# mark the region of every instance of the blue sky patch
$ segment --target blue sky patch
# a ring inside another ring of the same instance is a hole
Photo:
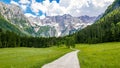
[[[38,13],[39,15],[38,16],[44,15],[43,14],[43,13],[40,9]]]
[[[58,4],[60,1],[60,0],[56,0]]]
[[[7,4],[10,4],[11,0],[0,0],[0,2],[3,2]]]
[[[33,12],[32,11],[30,7],[27,7],[26,11],[23,12],[26,13],[31,13],[33,15],[37,15]]]
[[[42,2],[46,0],[44,0],[36,0],[36,2]]]
[[[19,0],[18,0],[14,0],[12,1],[19,2]]]
[[[56,1],[58,4],[60,0],[49,0],[50,2],[55,1]]]

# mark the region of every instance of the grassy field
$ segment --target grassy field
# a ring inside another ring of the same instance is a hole
[[[90,44],[92,45],[86,44],[78,44],[76,48],[80,50],[79,54],[78,54],[80,62],[81,68],[120,68],[120,42],[115,42],[113,43],[109,43],[95,44]]]
[[[61,48],[55,47],[51,47],[49,48],[1,48],[0,51],[0,68],[39,68],[46,63],[50,62],[65,54],[66,53],[71,51],[71,50],[64,47],[59,47]]]

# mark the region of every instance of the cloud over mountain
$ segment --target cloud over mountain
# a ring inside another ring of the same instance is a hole
[[[37,16],[41,16],[43,17],[47,15],[48,16],[54,16],[58,15],[69,14],[73,16],[79,16],[83,15],[96,16],[104,12],[105,10],[114,0],[11,0],[11,2],[10,3],[18,5],[22,8],[25,14],[26,15]]]

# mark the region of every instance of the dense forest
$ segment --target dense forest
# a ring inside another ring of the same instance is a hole
[[[40,37],[36,37],[24,36],[20,36],[15,33],[8,31],[3,31],[1,28],[0,30],[0,48],[11,47],[49,47],[55,45],[59,46],[60,44],[64,44],[65,43],[63,38],[61,37],[58,38],[54,37],[46,38]]]
[[[13,47],[28,47],[43,48],[53,46],[58,46],[58,47],[64,44],[66,45],[66,47],[70,48],[70,46],[75,47],[75,42],[74,37],[69,36],[63,37],[51,37],[47,38],[43,37],[39,37],[25,36],[21,36],[13,32],[9,31],[5,31],[1,29],[0,30],[0,48]]]

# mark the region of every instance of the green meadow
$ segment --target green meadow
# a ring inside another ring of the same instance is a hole
[[[108,43],[94,44],[88,45],[90,44],[78,44],[76,48],[80,50],[80,52],[78,54],[79,59],[81,67],[82,68],[120,68],[120,42],[115,42],[113,43]]]
[[[42,48],[30,48],[20,47],[18,48],[1,48],[0,51],[0,68],[41,68],[41,66],[47,63],[51,62],[56,59],[67,53],[73,51],[65,47],[58,47]],[[80,67],[83,68],[120,68],[120,42],[115,42],[113,43],[109,43],[93,44],[78,44],[76,45],[76,49],[78,49],[81,51],[78,53],[78,57],[80,62]]]
[[[0,51],[0,68],[39,68],[43,65],[54,60],[67,53],[71,51],[71,50],[64,47],[59,47],[58,49],[58,47],[42,48],[23,48],[19,47],[21,48],[1,48]]]

